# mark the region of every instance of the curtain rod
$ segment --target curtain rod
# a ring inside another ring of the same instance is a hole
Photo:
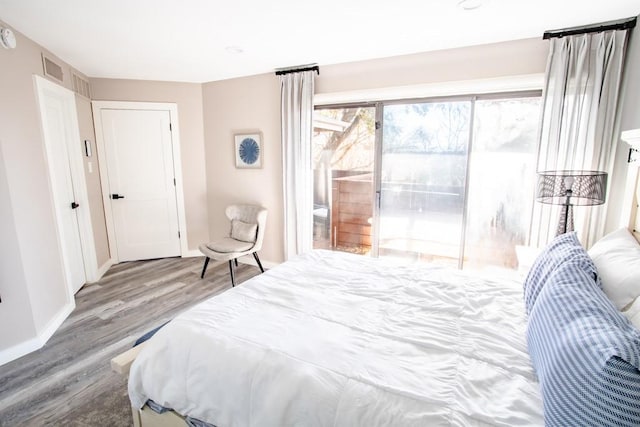
[[[628,18],[584,26],[574,27],[556,30],[545,31],[543,35],[543,39],[558,38],[571,35],[582,34],[607,31],[612,30],[624,30],[634,28],[636,25],[637,16],[636,17]]]
[[[283,75],[293,73],[308,71],[315,71],[319,76],[319,66],[317,65],[309,65],[307,66],[303,66],[291,68],[277,69],[275,72],[276,75]]]

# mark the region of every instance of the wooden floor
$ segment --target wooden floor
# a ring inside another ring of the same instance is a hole
[[[126,379],[111,372],[109,362],[112,357],[131,347],[138,337],[167,321],[194,304],[231,287],[227,263],[209,266],[205,279],[199,279],[204,258],[170,258],[122,263],[112,267],[99,282],[86,285],[76,295],[76,309],[42,349],[0,367],[0,426],[132,426]],[[240,283],[261,272],[257,267],[240,264],[236,271],[236,283]]]

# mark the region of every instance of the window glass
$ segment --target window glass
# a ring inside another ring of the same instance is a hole
[[[540,97],[481,100],[475,102],[474,130],[469,171],[469,186],[464,266],[485,266],[490,265],[517,268],[515,247],[527,243],[532,208],[535,179],[536,140],[540,103]]]

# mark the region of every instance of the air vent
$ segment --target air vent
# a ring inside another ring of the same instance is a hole
[[[89,99],[91,98],[90,86],[88,81],[77,74],[72,70],[71,73],[73,89],[76,93],[80,95]]]
[[[63,81],[63,71],[61,66],[56,63],[48,57],[43,53],[42,56],[43,61],[44,75],[51,78],[56,80],[62,83]]]

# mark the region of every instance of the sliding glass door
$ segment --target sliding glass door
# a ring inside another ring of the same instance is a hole
[[[540,96],[480,99],[475,102],[473,139],[469,167],[467,214],[464,249],[464,265],[470,267],[484,267],[488,265],[511,268],[517,268],[516,246],[527,244],[532,209],[536,170],[537,131],[540,103]]]
[[[378,103],[365,105],[337,106],[317,109],[314,118],[314,247],[346,251],[385,257],[389,256],[436,262],[463,267],[516,267],[515,247],[527,243],[535,173],[536,134],[540,104],[540,93]]]
[[[357,105],[316,110],[314,117],[313,158],[314,185],[313,236],[314,248],[326,248],[363,254],[371,252],[374,209],[375,106]]]
[[[472,103],[467,100],[384,105],[380,164],[378,256],[399,256],[431,261],[437,260],[458,265],[464,224],[465,195]]]

